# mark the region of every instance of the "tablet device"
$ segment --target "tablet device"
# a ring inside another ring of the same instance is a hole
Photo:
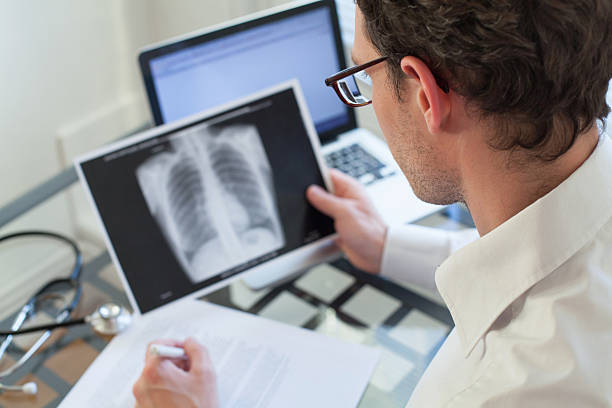
[[[254,95],[171,124],[152,129],[76,159],[75,166],[104,230],[107,246],[135,312],[145,313],[179,299],[199,296],[214,290],[246,271],[285,270],[300,270],[324,260],[333,252],[333,222],[307,203],[304,190],[314,183],[329,189],[330,184],[319,148],[319,142],[297,81],[291,81]]]

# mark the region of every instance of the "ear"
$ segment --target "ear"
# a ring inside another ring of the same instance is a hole
[[[425,119],[430,133],[435,134],[440,132],[444,125],[450,113],[450,96],[439,87],[433,74],[427,65],[421,59],[411,56],[405,56],[400,62],[402,71],[411,78],[417,80],[419,84],[416,95],[418,104]]]

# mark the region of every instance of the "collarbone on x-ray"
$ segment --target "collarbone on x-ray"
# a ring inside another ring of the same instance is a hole
[[[221,272],[278,249],[286,245],[276,204],[272,171],[256,127],[252,125],[209,126],[205,124],[178,134],[170,139],[168,148],[156,153],[137,168],[136,173],[138,181],[150,211],[160,227],[164,236],[192,282],[200,282]]]

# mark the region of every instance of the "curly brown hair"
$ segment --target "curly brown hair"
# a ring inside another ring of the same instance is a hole
[[[571,148],[578,135],[590,129],[598,118],[604,124],[610,109],[606,103],[606,93],[612,74],[612,0],[356,0],[365,20],[365,27],[369,39],[381,55],[390,56],[389,75],[399,98],[403,75],[399,61],[406,55],[417,56],[427,63],[434,74],[449,84],[452,90],[465,97],[482,117],[495,119],[495,136],[489,141],[493,148],[504,150],[522,148],[543,160],[554,160]]]

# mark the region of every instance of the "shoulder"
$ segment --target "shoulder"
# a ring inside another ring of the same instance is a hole
[[[605,257],[612,257],[612,248],[602,244],[607,240],[595,240],[554,272],[534,286],[508,308],[498,319],[481,341],[485,364],[481,373],[473,382],[450,400],[447,406],[515,407],[521,406],[556,407],[561,406],[606,407],[612,399],[612,379],[610,345],[612,333],[612,258],[605,262]]]

